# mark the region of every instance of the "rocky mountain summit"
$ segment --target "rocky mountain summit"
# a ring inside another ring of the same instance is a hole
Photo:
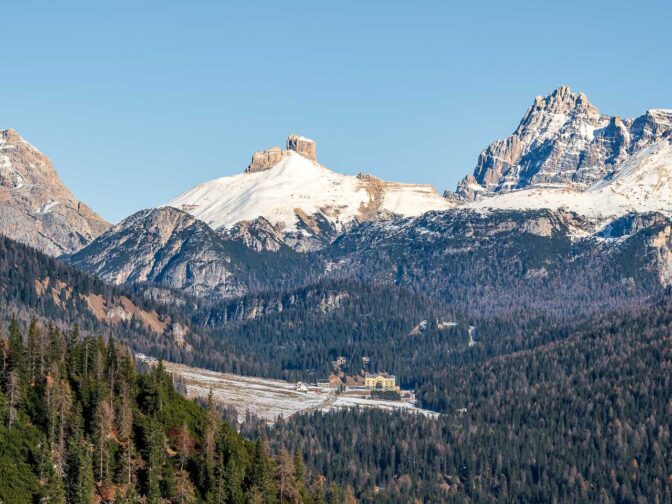
[[[317,162],[316,153],[316,145],[314,141],[305,137],[292,134],[287,138],[287,149],[294,151],[306,158],[311,160]]]
[[[355,176],[335,173],[316,161],[316,143],[302,136],[292,135],[286,141],[287,150],[276,147],[254,153],[250,164],[243,173],[206,182],[170,201],[167,205],[183,210],[202,220],[212,228],[226,234],[235,226],[242,228],[262,217],[273,229],[270,233],[281,238],[283,242],[298,251],[314,250],[324,247],[340,234],[353,226],[365,221],[387,219],[397,216],[419,215],[427,211],[451,208],[456,204],[444,198],[428,185],[387,182],[370,175],[362,174]],[[267,235],[270,228],[264,223]]]
[[[74,196],[71,192],[61,181],[48,158],[27,142],[14,129],[0,130],[0,233],[51,255],[74,252],[89,243],[109,226],[107,222]]]
[[[285,155],[291,151],[295,152],[312,161],[317,162],[316,155],[316,145],[313,140],[293,134],[288,137],[286,144],[286,149],[284,150],[277,146],[272,147],[266,150],[258,151],[253,154],[251,162],[246,169],[244,173],[254,173],[268,170],[279,163]]]
[[[637,151],[617,167],[617,171],[607,176],[586,190],[579,190],[570,188],[536,187],[479,198],[467,205],[471,208],[490,209],[498,208],[519,209],[547,208],[552,209],[566,208],[603,222],[633,212],[661,212],[668,215],[672,214],[672,135]]]
[[[96,275],[109,283],[118,284],[138,282],[151,282],[197,295],[206,292],[216,295],[237,295],[245,291],[234,275],[240,268],[229,249],[219,236],[205,224],[186,213],[170,207],[157,209],[143,210],[132,215],[103,233],[93,244],[66,258],[73,265],[85,271]]]
[[[654,109],[635,119],[627,119],[601,114],[583,93],[573,93],[567,86],[561,86],[548,96],[536,98],[513,134],[505,139],[496,141],[481,152],[474,172],[459,183],[455,193],[446,193],[447,197],[465,201],[526,189],[538,189],[542,188],[584,191],[617,175],[625,162],[642,150],[672,137],[672,110]]]
[[[119,284],[149,283],[195,296],[218,298],[230,298],[265,288],[282,288],[303,282],[304,270],[310,270],[311,260],[296,260],[303,255],[292,250],[283,243],[275,244],[272,232],[265,227],[263,221],[233,228],[230,234],[219,233],[191,215],[170,206],[139,211],[110,228],[93,242],[76,253],[61,258],[83,271],[96,275],[108,283]]]

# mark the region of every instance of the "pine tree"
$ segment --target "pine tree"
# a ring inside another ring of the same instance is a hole
[[[90,444],[86,441],[78,434],[71,438],[68,449],[69,459],[68,465],[69,501],[73,504],[90,504],[93,498],[94,479],[92,467],[93,465],[93,450]]]
[[[186,424],[183,425],[177,434],[176,442],[178,461],[178,468],[176,484],[176,491],[177,499],[180,504],[184,504],[191,500],[193,491],[191,490],[188,475],[186,472],[186,465],[188,461],[189,453],[189,432]]]
[[[26,369],[25,365],[24,350],[21,331],[16,319],[12,318],[9,330],[9,348],[8,371],[17,373],[17,377],[23,377]]]
[[[204,441],[203,445],[204,449],[204,458],[207,469],[210,472],[214,466],[215,448],[216,450],[215,440],[217,431],[218,417],[214,401],[212,388],[208,397],[206,409],[207,413],[204,435]]]
[[[251,485],[257,488],[260,494],[265,498],[269,498],[270,493],[270,483],[271,477],[267,463],[267,459],[261,439],[259,437],[255,443],[251,471]]]
[[[36,382],[39,369],[39,364],[38,362],[39,358],[38,337],[37,322],[34,316],[29,324],[27,347],[27,359],[28,363],[27,370],[29,383],[34,384]]]
[[[125,477],[123,479],[126,485],[132,486],[132,461],[134,450],[134,446],[132,437],[133,417],[129,388],[129,384],[122,373],[122,382],[120,385],[119,410],[116,416],[117,424],[117,430],[120,441],[122,444],[123,453],[122,460],[122,471]]]
[[[161,493],[160,480],[164,463],[165,445],[162,431],[160,423],[154,419],[149,419],[148,434],[147,475],[148,479],[147,490],[147,499],[150,504],[158,504],[161,500]]]
[[[337,486],[335,482],[332,482],[329,493],[329,504],[341,504],[341,499],[340,490],[338,486]]]
[[[245,496],[243,490],[244,469],[238,465],[238,464],[232,457],[227,463],[225,469],[225,485],[227,496],[227,503],[232,504],[244,504]]]
[[[301,502],[301,498],[298,484],[296,478],[296,470],[292,459],[284,448],[282,448],[278,456],[278,468],[279,494],[280,504],[293,504]]]
[[[304,474],[303,463],[300,452],[296,449],[294,452],[294,477],[297,484],[302,485],[303,483]]]
[[[108,437],[112,432],[114,423],[113,411],[108,400],[103,399],[98,402],[95,413],[95,431],[97,458],[97,475],[99,483],[105,482],[109,474],[108,467]]]
[[[352,489],[350,486],[346,486],[343,499],[343,504],[356,504],[356,501],[357,502]]]

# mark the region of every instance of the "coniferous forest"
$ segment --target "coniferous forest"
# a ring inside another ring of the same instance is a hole
[[[219,411],[211,399],[205,408],[180,396],[174,389],[171,376],[164,371],[161,364],[144,372],[139,372],[127,347],[113,341],[91,336],[81,337],[77,326],[65,333],[50,325],[44,328],[34,320],[26,329],[13,319],[0,338],[1,375],[0,408],[0,502],[13,504],[34,503],[291,503],[352,502],[351,490],[326,486],[322,477],[317,475],[307,484],[300,454],[279,450],[276,457],[269,457],[261,442],[248,442],[221,420]]]
[[[433,395],[442,397],[445,413],[435,420],[418,415],[372,411],[320,413],[294,417],[271,428],[253,424],[243,429],[268,440],[273,449],[298,451],[304,455],[307,467],[333,480],[351,482],[359,489],[362,502],[390,503],[423,502],[583,502],[617,503],[672,502],[672,302],[669,298],[653,306],[638,309],[582,327],[561,340],[462,367],[447,367],[442,381],[431,389]]]

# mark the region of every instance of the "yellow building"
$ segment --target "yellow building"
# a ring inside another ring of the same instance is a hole
[[[398,390],[398,387],[396,385],[396,379],[394,375],[390,375],[382,373],[375,374],[371,374],[367,373],[365,376],[365,386],[373,390]]]

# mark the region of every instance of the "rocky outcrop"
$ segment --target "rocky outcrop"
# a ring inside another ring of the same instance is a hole
[[[296,152],[306,158],[316,162],[316,145],[314,141],[305,137],[292,134],[287,138],[287,149]]]
[[[279,163],[282,159],[283,151],[280,147],[275,146],[265,150],[256,152],[253,154],[251,162],[245,171],[245,173],[254,173],[268,170]]]
[[[244,268],[234,259],[235,251],[229,249],[220,237],[205,224],[186,213],[170,207],[140,211],[112,227],[90,245],[73,255],[64,258],[79,269],[95,274],[104,280],[116,284],[143,282],[155,283],[168,288],[178,289],[193,295],[209,295],[226,297],[243,294],[246,290],[243,279],[236,275]]]
[[[280,163],[289,151],[295,152],[312,161],[316,162],[316,145],[313,140],[293,134],[288,137],[286,144],[286,151],[277,146],[264,150],[255,152],[250,163],[244,173],[254,173],[266,171]]]
[[[14,129],[0,130],[0,232],[11,238],[36,248],[50,255],[57,255],[74,252],[89,243],[109,226],[107,222],[74,196],[61,181],[48,158],[27,142]]]
[[[630,213],[615,219],[610,222],[600,230],[596,235],[602,238],[611,239],[616,239],[630,236],[648,228],[651,228],[655,226],[666,225],[669,223],[669,219],[660,213],[654,212],[648,213]]]
[[[241,242],[251,249],[257,251],[270,251],[275,252],[287,247],[284,241],[284,237],[281,230],[276,227],[263,217],[258,218],[250,221],[242,221],[229,228],[221,228],[217,230],[221,236],[228,240]]]
[[[504,193],[526,188],[543,187],[564,187],[576,190],[585,190],[600,181],[618,172],[618,167],[632,155],[669,135],[672,128],[672,110],[651,110],[637,119],[625,119],[603,115],[591,104],[583,93],[573,93],[567,86],[562,86],[546,97],[537,97],[513,134],[488,146],[480,155],[474,172],[459,183],[455,194],[445,194],[450,198],[472,201],[480,197]]]

